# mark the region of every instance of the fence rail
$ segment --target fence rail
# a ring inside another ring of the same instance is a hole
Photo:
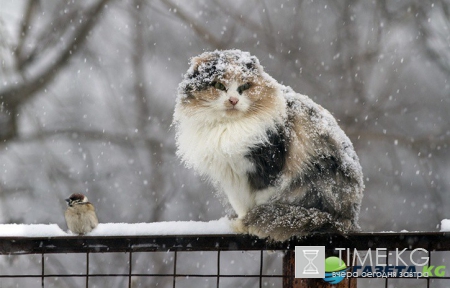
[[[295,246],[325,246],[330,248],[337,247],[346,247],[352,249],[365,250],[369,248],[382,247],[391,250],[398,248],[405,248],[409,249],[422,248],[432,251],[450,251],[450,232],[424,232],[390,233],[380,232],[382,233],[351,233],[346,235],[328,234],[317,234],[307,237],[295,239],[282,243],[269,241],[246,235],[204,235],[150,236],[79,236],[49,237],[0,237],[0,254],[7,255],[52,253],[123,252],[181,251],[231,251],[254,250],[294,250]]]
[[[195,278],[204,278],[213,279],[214,284],[208,287],[221,287],[222,280],[232,278],[251,278],[255,280],[255,287],[264,287],[265,280],[278,279],[284,283],[294,283],[286,279],[293,279],[292,269],[277,270],[280,273],[263,273],[264,263],[267,251],[293,251],[296,246],[325,246],[327,251],[331,251],[336,247],[344,247],[360,251],[382,247],[388,250],[424,248],[428,251],[450,251],[450,233],[440,232],[415,232],[411,233],[354,233],[346,235],[326,234],[317,234],[282,243],[272,242],[246,235],[200,235],[158,236],[95,236],[33,237],[0,237],[0,255],[21,255],[36,254],[40,255],[40,273],[5,274],[0,273],[0,279],[16,279],[27,278],[40,279],[42,288],[46,286],[46,278],[82,278],[86,288],[94,278],[109,277],[125,277],[128,287],[133,287],[133,279],[137,277],[160,277],[169,279],[171,287],[187,287],[176,285],[180,279]],[[173,267],[169,273],[144,273],[134,271],[133,257],[139,252],[163,252],[172,253]],[[231,251],[252,251],[259,256],[257,274],[237,273],[231,274],[223,273],[224,265],[220,263],[223,255]],[[217,259],[215,265],[214,273],[184,273],[178,263],[179,252],[205,251],[215,253]],[[127,252],[128,271],[121,273],[92,273],[89,268],[92,255],[98,253],[113,253],[116,252]],[[61,254],[63,253],[77,254],[82,253],[86,254],[85,262],[85,269],[83,273],[49,273],[46,268],[46,258],[51,254]],[[429,287],[431,279],[428,279],[424,287]],[[388,287],[388,280],[383,287]],[[447,276],[440,279],[449,279]]]

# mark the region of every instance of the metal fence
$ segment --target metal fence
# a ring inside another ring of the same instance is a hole
[[[39,263],[39,267],[21,269],[15,273],[0,271],[0,283],[7,279],[13,282],[26,280],[30,283],[19,287],[46,287],[59,286],[52,284],[56,278],[60,281],[72,281],[74,287],[101,287],[106,279],[119,279],[117,287],[147,287],[149,279],[158,279],[158,287],[198,287],[198,280],[206,287],[311,287],[313,282],[295,281],[292,268],[293,262],[279,256],[286,253],[292,257],[295,246],[325,246],[328,255],[332,255],[335,247],[345,247],[352,250],[365,251],[379,247],[386,248],[386,260],[389,264],[389,251],[405,248],[409,250],[420,248],[428,250],[431,263],[438,265],[450,260],[445,251],[450,251],[450,233],[358,233],[346,235],[317,234],[312,236],[283,243],[272,242],[245,235],[199,235],[177,236],[105,236],[101,237],[79,236],[45,238],[21,237],[0,237],[0,260],[13,262],[19,257],[33,257],[35,263]],[[444,275],[418,279],[386,278],[358,279],[358,285],[365,287],[408,287],[414,282],[414,287],[450,287],[450,272],[446,270]],[[79,260],[72,260],[78,271],[66,271],[58,258],[73,256]],[[244,262],[243,257],[252,257],[246,269],[232,269]],[[147,256],[160,253],[153,265],[143,260]],[[190,253],[196,253],[203,256],[207,264],[201,264],[202,257],[197,257],[194,264]],[[110,262],[101,261],[112,254],[121,255]],[[100,269],[108,265],[118,269],[115,271]],[[61,269],[49,271],[47,266],[51,264]],[[356,287],[356,280],[344,287]],[[164,262],[165,270],[157,269]],[[95,260],[97,264],[94,270],[92,263]],[[400,281],[405,284],[399,285]]]

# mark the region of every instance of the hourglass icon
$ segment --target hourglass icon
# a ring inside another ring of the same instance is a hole
[[[317,267],[313,264],[313,260],[318,257],[319,250],[303,250],[303,254],[306,259],[308,260],[308,264],[304,267],[303,272],[303,274],[319,274],[319,271]]]

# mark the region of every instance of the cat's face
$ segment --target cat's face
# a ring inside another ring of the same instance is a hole
[[[181,105],[185,113],[191,116],[200,116],[205,117],[205,121],[231,121],[245,117],[250,117],[272,107],[274,102],[275,86],[271,80],[262,76],[263,71],[258,61],[255,57],[249,55],[235,54],[230,51],[224,51],[208,52],[192,59],[190,68],[184,77],[184,79],[179,88],[179,101],[178,105]]]

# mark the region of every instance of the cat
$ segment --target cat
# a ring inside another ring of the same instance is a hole
[[[283,242],[294,236],[301,236],[320,231],[346,232],[359,230],[358,219],[364,186],[361,166],[352,144],[330,113],[306,96],[296,93],[290,88],[279,83],[266,73],[256,57],[239,50],[216,51],[204,53],[191,59],[189,68],[179,86],[173,121],[176,131],[177,154],[186,165],[209,179],[220,192],[225,194],[235,213],[232,226],[236,232],[250,234]]]

